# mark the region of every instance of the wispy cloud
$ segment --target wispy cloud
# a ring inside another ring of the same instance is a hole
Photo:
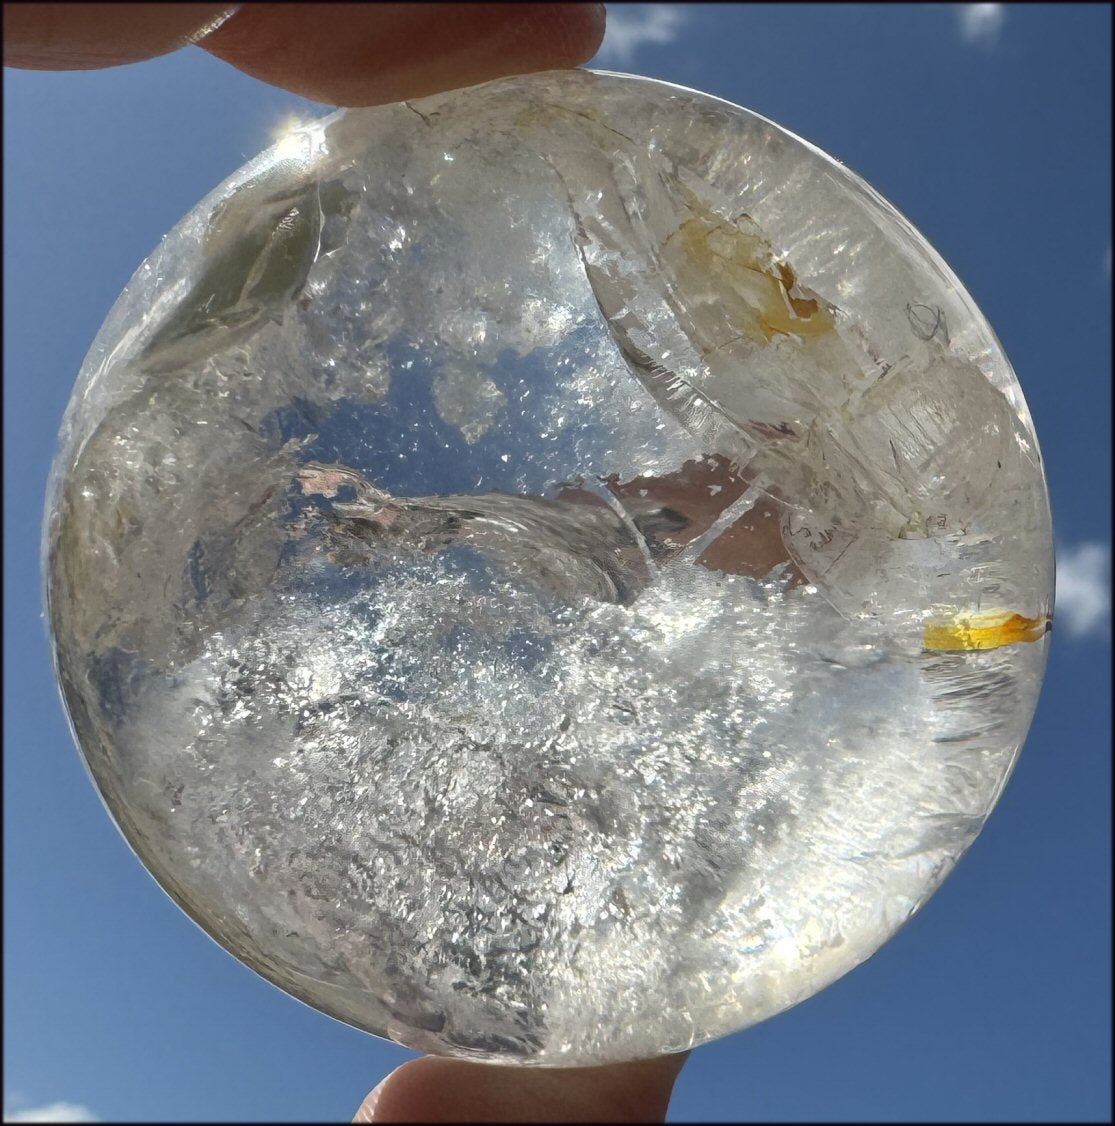
[[[1055,611],[1058,622],[1073,637],[1082,637],[1091,634],[1102,634],[1109,630],[1111,604],[1110,593],[1111,545],[1098,542],[1086,542],[1071,547],[1059,549],[1057,553],[1056,597]]]
[[[8,1123],[96,1123],[101,1120],[83,1105],[62,1101],[44,1106],[20,1110],[4,1110],[3,1122]]]
[[[664,3],[610,5],[607,10],[605,38],[594,60],[594,64],[628,66],[632,64],[639,49],[647,44],[664,45],[675,42],[684,21],[681,5]]]
[[[970,44],[991,47],[997,44],[1005,18],[1005,5],[1001,3],[965,3],[956,6],[956,13],[960,35],[965,42]]]

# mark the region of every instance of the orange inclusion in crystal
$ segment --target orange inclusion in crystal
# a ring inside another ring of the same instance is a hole
[[[1037,641],[1053,628],[1050,615],[1029,618],[1010,611],[969,614],[949,621],[932,621],[924,626],[923,641],[925,650],[940,651],[959,651],[992,649],[1016,643]]]

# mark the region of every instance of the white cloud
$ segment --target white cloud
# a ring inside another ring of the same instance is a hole
[[[1057,620],[1072,637],[1081,637],[1091,634],[1102,634],[1109,628],[1111,548],[1106,543],[1088,542],[1060,550],[1057,554],[1056,597],[1055,609]]]
[[[683,22],[681,5],[665,3],[648,3],[644,4],[616,4],[608,6],[605,38],[592,63],[603,65],[630,66],[637,52],[644,44],[666,45],[676,40]]]
[[[20,1110],[4,1110],[3,1122],[8,1123],[95,1123],[101,1120],[83,1105],[62,1101],[40,1107]]]
[[[961,38],[968,43],[990,47],[995,45],[998,41],[1005,18],[1005,5],[1001,3],[967,3],[957,5],[956,10]]]

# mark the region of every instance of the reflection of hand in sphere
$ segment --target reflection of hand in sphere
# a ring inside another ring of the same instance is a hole
[[[302,493],[329,499],[331,561],[357,563],[361,548],[399,553],[411,548],[434,552],[456,545],[469,545],[523,581],[534,581],[567,602],[585,596],[628,605],[652,579],[652,571],[675,562],[687,547],[690,560],[710,570],[761,578],[784,566],[792,586],[804,580],[782,543],[776,506],[765,496],[750,496],[738,515],[734,510],[749,488],[748,480],[723,457],[716,455],[686,462],[676,473],[621,482],[613,475],[595,493],[583,484],[562,486],[556,499],[499,494],[400,498],[382,491],[356,471],[342,466],[309,462],[298,476]]]

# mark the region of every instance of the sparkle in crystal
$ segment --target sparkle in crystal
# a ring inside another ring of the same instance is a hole
[[[50,613],[60,680],[82,753],[123,832],[164,888],[228,950],[284,989],[338,1018],[422,1050],[534,1065],[592,1064],[682,1049],[758,1021],[810,995],[866,958],[929,897],[982,827],[1026,734],[1044,664],[1052,582],[1050,522],[1037,441],[1013,373],[974,303],[918,234],[849,172],[762,118],[709,97],[644,79],[566,72],[515,79],[402,105],[347,112],[296,130],[199,204],[135,274],[89,353],[64,426],[45,527]]]

